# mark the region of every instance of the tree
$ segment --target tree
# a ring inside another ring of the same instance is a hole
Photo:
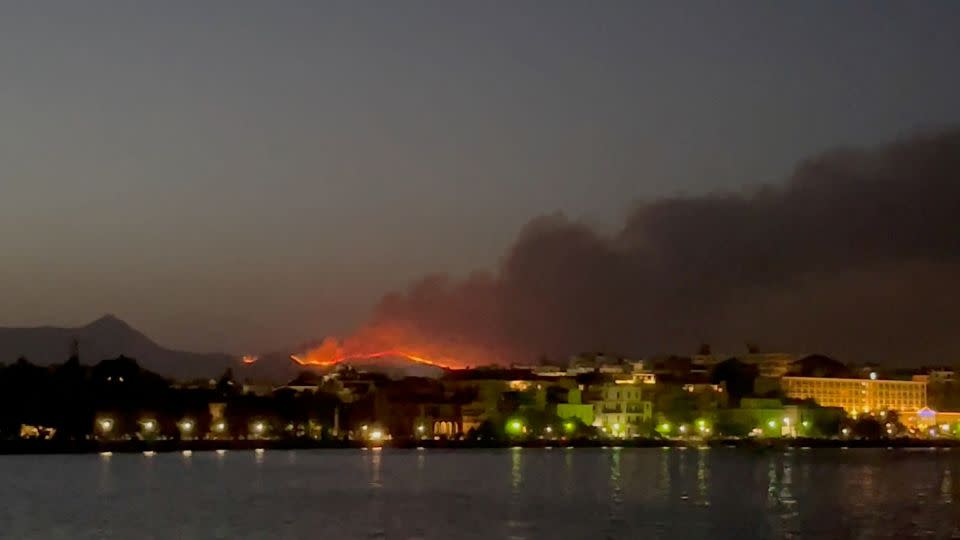
[[[731,358],[716,365],[711,374],[711,383],[716,384],[724,383],[729,397],[729,405],[735,407],[739,406],[740,400],[753,393],[755,381],[759,374],[756,366],[744,363],[735,358]]]
[[[228,367],[218,380],[216,386],[217,393],[225,397],[239,394],[241,389],[235,380],[232,368]]]

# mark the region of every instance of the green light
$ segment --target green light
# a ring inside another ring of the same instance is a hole
[[[776,421],[772,420],[771,419],[768,423],[768,426],[771,428],[775,428],[777,424],[776,425]]]
[[[509,421],[506,427],[508,433],[512,435],[517,435],[522,433],[524,428],[524,424],[519,420],[515,420]]]
[[[665,423],[660,426],[661,431],[665,432],[669,432],[671,428],[671,426],[669,423]]]
[[[564,429],[568,432],[573,432],[575,429],[575,424],[572,422],[568,422],[564,423]]]

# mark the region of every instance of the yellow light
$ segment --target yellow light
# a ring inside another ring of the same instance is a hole
[[[776,426],[777,425],[775,420],[771,420],[768,422],[768,426],[771,428],[775,428]]]
[[[687,429],[685,425],[681,425],[679,428],[680,433],[686,433],[686,429]]]
[[[374,441],[379,441],[383,439],[383,435],[382,431],[378,430],[375,430],[370,433],[370,439]]]
[[[425,427],[424,425],[420,425],[417,427],[417,431],[422,433],[425,431]]]
[[[152,457],[156,455],[156,452],[151,450],[147,450],[149,451],[144,451],[143,454],[146,457]]]
[[[612,427],[613,430],[615,431],[619,431],[620,427],[621,426],[617,423],[614,423]]]
[[[261,422],[257,422],[253,425],[253,429],[255,433],[259,434],[263,432],[265,428],[264,424]]]
[[[255,451],[255,454],[261,455],[264,454],[265,450],[264,448],[257,448],[253,451]]]
[[[784,425],[785,425],[789,426],[790,422],[790,420],[788,417],[784,417],[783,420]]]
[[[182,454],[184,457],[188,457],[192,456],[192,450],[187,449],[189,450],[184,450],[183,449]]]
[[[545,429],[546,433],[552,433],[552,427],[548,426]]]
[[[152,432],[155,428],[155,422],[152,420],[146,420],[142,422],[142,423],[144,431],[148,432]]]
[[[226,426],[225,422],[220,421],[222,422],[219,422],[215,423],[213,427],[214,431],[219,433],[225,431],[226,427]]]
[[[100,452],[100,456],[103,457],[110,457],[114,454],[110,451],[103,451],[105,452]]]
[[[111,431],[114,422],[110,419],[101,419],[99,422],[99,427],[103,432],[107,432]]]
[[[193,429],[194,425],[192,421],[190,420],[183,420],[180,425],[181,429],[185,432],[189,432]]]
[[[361,426],[361,430],[366,431],[368,428],[369,427],[365,424]]]

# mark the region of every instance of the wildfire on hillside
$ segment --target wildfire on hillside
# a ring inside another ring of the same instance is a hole
[[[483,351],[470,350],[450,344],[430,343],[426,340],[418,339],[414,333],[396,326],[383,326],[369,327],[344,340],[328,337],[318,346],[301,353],[289,356],[292,361],[302,366],[330,367],[349,360],[365,360],[383,358],[401,358],[420,364],[447,369],[462,369],[470,365],[484,365],[490,363],[489,355]]]
[[[291,360],[302,366],[309,366],[326,367],[333,366],[348,360],[366,359],[389,358],[400,357],[421,364],[447,369],[461,369],[448,364],[443,363],[405,352],[396,350],[386,350],[369,353],[346,354],[330,359],[325,359],[325,357],[319,357],[310,351],[302,355],[290,355]]]

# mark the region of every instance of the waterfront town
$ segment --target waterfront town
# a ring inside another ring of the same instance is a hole
[[[740,355],[714,354],[704,345],[697,355],[634,359],[599,353],[575,355],[564,365],[537,364],[442,370],[436,377],[396,377],[343,364],[324,369],[310,369],[284,384],[261,384],[235,376],[231,369],[214,379],[173,382],[140,367],[134,359],[122,357],[87,366],[75,355],[63,364],[40,368],[24,358],[0,370],[0,436],[6,444],[29,439],[33,449],[57,442],[91,445],[129,442],[179,444],[190,442],[216,445],[229,442],[350,445],[469,444],[559,444],[654,441],[688,442],[722,440],[782,441],[787,439],[860,441],[949,440],[960,437],[960,388],[952,368],[887,369],[874,365],[847,365],[825,356],[762,352],[752,349]]]

